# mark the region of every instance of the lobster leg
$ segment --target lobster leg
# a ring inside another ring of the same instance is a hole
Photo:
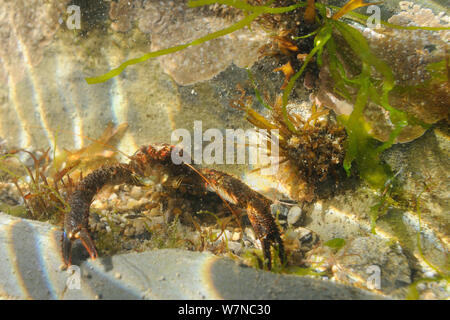
[[[67,266],[70,266],[71,264],[72,250],[72,240],[68,238],[68,237],[65,231],[63,231],[62,240],[62,254],[64,262]]]
[[[62,247],[62,253],[64,262],[67,266],[71,266],[72,250],[72,242],[77,239],[80,239],[82,244],[90,255],[91,259],[95,260],[98,256],[94,243],[88,232],[86,228],[81,228],[79,232],[66,234],[66,232],[63,232]]]
[[[97,251],[88,231],[89,208],[92,200],[96,193],[106,184],[114,185],[124,183],[135,185],[143,185],[140,178],[154,171],[161,171],[171,177],[184,177],[186,181],[194,187],[204,188],[203,190],[215,192],[226,202],[243,209],[247,208],[247,213],[257,237],[261,242],[265,261],[269,270],[272,266],[270,247],[278,246],[278,252],[281,262],[285,262],[285,252],[279,229],[270,211],[271,200],[258,193],[236,178],[223,172],[211,169],[204,169],[198,170],[191,166],[177,165],[172,162],[171,157],[173,146],[162,144],[160,145],[143,147],[136,152],[129,164],[119,164],[102,167],[92,172],[81,181],[74,192],[69,202],[71,210],[64,218],[64,230],[62,242],[62,253],[64,261],[69,266],[71,262],[72,241],[79,238],[92,259],[97,259]]]
[[[271,246],[277,245],[281,263],[285,263],[285,255],[283,243],[280,235],[280,231],[270,211],[271,200],[252,189],[238,179],[225,173],[211,169],[203,169],[201,172],[208,182],[207,189],[215,192],[220,195],[222,199],[247,210],[247,214],[257,237],[261,242],[265,261],[267,261],[267,266],[270,271],[272,264],[270,250]]]
[[[95,260],[98,256],[94,243],[91,238],[86,228],[82,228],[79,234],[80,239],[84,247],[85,247],[89,254],[91,258],[91,259]]]

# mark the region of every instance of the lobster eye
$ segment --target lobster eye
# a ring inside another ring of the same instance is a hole
[[[77,231],[68,232],[67,234],[67,238],[71,240],[75,239],[79,239],[80,237],[80,231],[79,230]]]

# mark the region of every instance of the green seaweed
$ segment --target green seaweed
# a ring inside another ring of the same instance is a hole
[[[344,168],[349,176],[352,163],[356,163],[361,177],[377,190],[382,190],[386,183],[392,176],[389,166],[381,163],[380,154],[391,146],[403,129],[410,124],[418,124],[428,128],[425,124],[404,112],[391,106],[389,102],[389,93],[394,89],[394,76],[390,67],[383,61],[375,56],[371,50],[366,40],[358,30],[346,23],[326,17],[325,7],[339,9],[341,8],[316,4],[322,19],[320,28],[306,36],[312,36],[315,32],[314,46],[308,55],[299,71],[291,78],[283,93],[283,114],[287,126],[291,131],[295,130],[288,117],[286,108],[289,96],[292,91],[297,80],[303,73],[307,65],[315,55],[319,68],[322,64],[322,55],[325,50],[328,54],[331,75],[335,83],[335,91],[349,101],[351,96],[345,86],[351,86],[357,90],[357,95],[354,104],[354,109],[350,116],[342,116],[338,118],[346,129],[348,135],[346,155],[344,161]],[[394,127],[387,141],[381,144],[371,136],[370,127],[364,118],[363,111],[370,100],[380,105],[389,112],[390,119]],[[360,74],[350,79],[346,76],[341,63],[337,57],[335,37],[339,33],[346,43],[362,64]],[[449,28],[405,27],[397,26],[383,21],[382,24],[391,28],[414,30],[418,29],[429,30],[444,30]],[[430,66],[430,71],[435,71],[435,78],[440,80],[444,78],[444,63]],[[365,22],[369,17],[349,11],[344,15]],[[382,80],[375,79],[374,71],[382,76]]]
[[[290,94],[298,78],[302,75],[308,64],[313,58],[316,54],[321,56],[323,49],[325,45],[332,36],[332,29],[331,25],[327,23],[320,29],[315,37],[314,42],[314,47],[305,59],[303,64],[299,71],[290,79],[283,93],[283,99],[282,97],[283,105],[283,115],[287,126],[291,131],[295,133],[296,131],[294,126],[289,119],[287,112],[287,108],[288,100]]]
[[[370,186],[377,190],[382,191],[386,184],[393,175],[389,166],[381,162],[380,156],[383,151],[390,148],[405,127],[412,124],[429,127],[406,113],[391,106],[389,102],[389,94],[394,90],[409,90],[395,87],[393,72],[389,66],[372,52],[366,40],[358,30],[347,23],[337,20],[341,17],[365,24],[369,17],[352,11],[359,7],[369,5],[359,0],[350,0],[343,8],[315,3],[315,7],[318,12],[316,19],[318,26],[316,30],[299,38],[314,36],[314,46],[307,56],[302,66],[289,80],[282,96],[282,112],[286,125],[290,131],[295,132],[295,128],[289,119],[287,109],[288,99],[297,81],[315,57],[318,67],[323,65],[323,54],[327,53],[331,75],[334,81],[334,91],[354,105],[353,112],[348,116],[342,116],[338,119],[346,129],[348,135],[346,155],[344,161],[344,168],[349,176],[352,166],[355,162],[359,174]],[[127,67],[160,56],[177,52],[229,34],[237,30],[250,26],[253,21],[264,14],[277,14],[289,12],[307,5],[305,1],[298,1],[296,4],[284,7],[271,7],[273,0],[268,2],[264,5],[252,5],[243,0],[192,0],[187,4],[191,7],[197,7],[214,4],[226,5],[243,11],[246,15],[243,19],[226,28],[199,38],[191,42],[158,51],[148,53],[140,57],[126,61],[116,68],[101,76],[85,79],[90,84],[104,82],[120,74]],[[371,101],[381,106],[388,112],[394,128],[386,142],[382,143],[373,138],[370,127],[364,118],[363,114],[365,107]],[[357,59],[360,69],[355,77],[347,77],[342,64],[337,55],[337,36],[341,37]],[[448,61],[428,66],[433,81],[448,81]],[[379,21],[383,26],[391,28],[409,30],[428,30],[432,31],[449,30],[449,27],[441,27],[399,26],[383,21]],[[339,10],[331,19],[327,17],[327,9]],[[348,87],[356,89],[356,97],[353,102]],[[260,95],[255,85],[256,98],[267,108]],[[374,208],[373,212],[379,211],[384,204]],[[249,79],[254,83],[250,73]]]
[[[383,20],[380,20],[380,24],[387,27],[395,29],[404,30],[424,30],[433,31],[450,30],[450,27],[434,27],[412,26],[402,26],[389,23]],[[369,17],[363,14],[358,13],[353,11],[348,11],[344,16],[344,17],[352,20],[362,24],[366,24]],[[326,7],[327,7],[334,10],[340,10],[341,8],[336,6],[330,5],[326,5]]]
[[[390,147],[403,128],[408,125],[410,118],[406,113],[390,106],[388,96],[394,85],[394,77],[392,71],[386,63],[375,56],[370,49],[366,40],[358,30],[343,22],[327,18],[323,16],[323,23],[314,39],[314,47],[308,55],[300,70],[291,78],[283,94],[283,112],[288,129],[293,130],[293,126],[289,121],[286,109],[288,98],[297,80],[304,71],[308,63],[316,56],[318,65],[322,65],[322,55],[325,49],[329,55],[331,73],[339,93],[348,99],[349,95],[344,85],[351,85],[358,90],[352,114],[348,117],[341,116],[339,120],[345,126],[348,136],[348,145],[343,167],[349,175],[353,160],[357,163],[360,175],[374,188],[381,189],[392,174],[387,166],[380,163],[379,157],[382,151]],[[379,145],[370,133],[370,128],[364,119],[363,112],[369,99],[378,103],[390,112],[390,119],[394,125],[394,129],[385,143]],[[346,77],[341,63],[336,55],[335,31],[339,33],[358,58],[362,65],[360,74],[351,79]],[[381,83],[373,79],[372,68],[384,77]]]
[[[250,69],[247,68],[247,73],[251,83],[254,89],[257,100],[266,108],[270,110],[272,110],[272,107],[264,101],[259,90],[258,89],[255,81]]]
[[[405,298],[407,299],[405,300],[416,300],[420,299],[420,296],[417,287],[419,284],[424,283],[438,282],[442,280],[442,278],[438,277],[434,278],[422,278],[414,282],[409,286],[407,294]]]
[[[0,157],[0,172],[4,172],[15,185],[24,202],[26,210],[26,217],[43,221],[49,220],[55,223],[59,222],[64,214],[69,211],[69,205],[60,194],[58,187],[58,183],[63,176],[57,179],[53,179],[54,187],[51,187],[45,173],[45,169],[49,164],[40,165],[41,161],[46,158],[49,151],[48,149],[39,159],[31,152],[24,150],[19,151],[28,153],[34,162],[34,172],[24,164],[16,154],[7,154]],[[22,215],[22,206],[15,207],[13,206],[4,209],[14,215]],[[16,159],[16,167],[10,167],[6,161],[8,159]],[[22,189],[19,182],[23,181],[26,193]]]
[[[437,62],[428,64],[426,68],[429,73],[430,73],[431,79],[430,81],[447,82],[449,81],[449,58],[447,55],[447,58]]]
[[[3,212],[9,215],[21,218],[28,218],[29,216],[29,214],[27,210],[28,209],[26,206],[22,205],[18,205],[14,206],[15,205],[9,205],[2,203],[0,203],[0,212]]]
[[[243,1],[236,0],[218,1],[207,1],[199,0],[197,1],[189,1],[188,5],[191,7],[197,7],[215,3],[224,4],[244,10],[249,13],[243,19],[228,27],[223,29],[206,35],[191,42],[184,44],[148,53],[138,58],[129,60],[123,63],[118,67],[102,75],[85,79],[88,84],[102,83],[122,73],[125,68],[131,65],[143,62],[149,59],[177,52],[192,46],[199,45],[203,43],[226,35],[248,26],[257,18],[263,14],[275,14],[287,12],[294,10],[299,7],[306,5],[301,3],[292,6],[272,8],[268,6],[252,6]]]
[[[439,278],[448,281],[450,280],[450,275],[441,270],[436,266],[431,263],[425,256],[422,249],[421,240],[421,234],[422,230],[421,219],[420,198],[425,191],[425,187],[424,190],[417,196],[416,203],[416,213],[418,218],[419,228],[418,232],[417,233],[417,246],[419,253],[419,254],[425,263],[432,269],[437,273]]]
[[[324,243],[324,245],[330,247],[330,248],[336,250],[334,251],[338,251],[341,249],[345,246],[346,242],[344,239],[340,238],[336,238],[329,240]]]
[[[394,181],[396,177],[400,174],[401,170],[400,170],[392,177],[386,181],[384,190],[381,193],[378,198],[378,202],[371,206],[369,214],[371,225],[371,233],[376,235],[376,223],[379,218],[385,216],[389,208],[392,207],[398,208],[399,204],[390,196],[393,191],[394,187]],[[395,225],[398,227],[400,223],[391,223],[391,225]]]
[[[417,235],[417,247],[420,256],[425,263],[433,270],[437,273],[437,276],[430,278],[422,278],[415,281],[409,286],[407,294],[405,299],[412,300],[418,300],[420,297],[417,287],[419,284],[424,283],[439,282],[443,280],[447,282],[447,285],[450,278],[449,270],[444,271],[430,262],[425,256],[422,249],[421,240],[422,225],[421,224],[421,218],[420,199],[423,193],[426,189],[426,187],[418,194],[416,201],[416,213],[418,218],[419,228]]]
[[[86,78],[85,79],[88,84],[92,84],[101,83],[121,74],[124,69],[129,66],[135,64],[143,62],[151,58],[155,58],[161,56],[177,52],[182,50],[188,47],[198,45],[210,40],[220,37],[233,32],[242,28],[250,24],[260,13],[254,13],[245,17],[245,18],[229,27],[207,35],[188,43],[181,45],[148,53],[138,58],[132,59],[127,61],[123,63],[118,67],[98,77]]]

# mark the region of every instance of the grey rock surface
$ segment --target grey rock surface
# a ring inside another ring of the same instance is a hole
[[[111,257],[101,257],[95,261],[80,259],[78,253],[74,252],[74,265],[66,271],[62,270],[59,239],[61,234],[58,228],[45,223],[21,219],[0,213],[0,298],[7,299],[379,299],[383,297],[361,290],[318,279],[276,274],[239,265],[231,260],[217,257],[211,254],[169,249],[119,255]],[[82,249],[79,245],[75,250]]]
[[[337,270],[337,277],[360,278],[366,280],[368,274],[373,274],[373,270],[380,270],[380,278],[379,289],[383,288],[383,292],[391,292],[396,289],[407,286],[411,283],[411,273],[407,259],[403,253],[400,246],[396,244],[391,244],[387,241],[376,237],[359,237],[350,242],[346,248],[345,254],[341,255],[337,258],[338,263],[343,266],[342,270]]]

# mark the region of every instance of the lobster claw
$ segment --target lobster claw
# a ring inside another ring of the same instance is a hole
[[[72,265],[71,264],[71,254],[72,244],[72,240],[68,238],[67,234],[64,230],[63,232],[62,241],[62,251],[64,263],[68,266]]]
[[[72,246],[72,242],[76,240],[76,239],[80,239],[83,245],[90,255],[91,259],[95,260],[98,256],[95,246],[86,228],[81,228],[80,231],[74,233],[70,232],[69,233],[63,232],[62,247],[62,251],[64,262],[67,266],[71,266]]]
[[[271,256],[270,249],[274,244],[278,245],[277,249],[279,258],[282,265],[285,264],[286,260],[284,248],[283,243],[280,237],[276,236],[274,239],[270,239],[266,238],[262,240],[261,241],[262,249],[264,257],[264,259],[267,264],[268,271],[269,270],[271,270],[272,266]]]
[[[91,238],[86,228],[82,228],[79,233],[79,237],[84,247],[85,247],[89,254],[92,260],[95,260],[98,256],[94,243]]]
[[[250,221],[257,236],[261,243],[265,263],[270,271],[272,267],[271,251],[271,247],[274,247],[278,249],[278,255],[282,265],[286,262],[285,252],[283,242],[281,238],[279,229],[272,216],[269,210],[269,205],[263,201],[259,201],[258,198],[254,198],[253,203],[249,203],[247,207],[247,213]]]

